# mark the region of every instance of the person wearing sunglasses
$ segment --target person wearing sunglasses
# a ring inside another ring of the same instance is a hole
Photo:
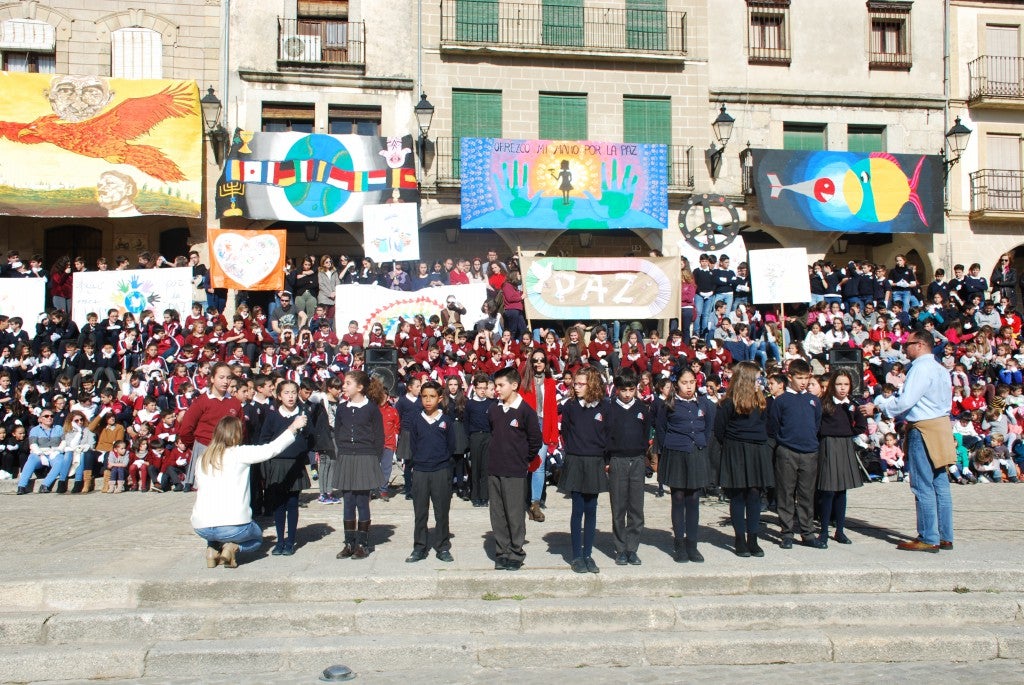
[[[50,492],[61,471],[53,467],[62,453],[60,447],[64,434],[63,426],[55,425],[53,409],[43,409],[38,416],[39,423],[29,431],[30,454],[18,482],[17,495],[29,494],[29,483],[36,471],[42,466],[51,467],[39,492]],[[66,492],[66,470],[62,484]]]
[[[1012,255],[1008,253],[1001,255],[992,272],[989,282],[993,293],[998,293],[1000,304],[1004,304],[1004,311],[1008,306],[1016,307],[1017,301],[1017,289],[1018,274],[1013,265]]]

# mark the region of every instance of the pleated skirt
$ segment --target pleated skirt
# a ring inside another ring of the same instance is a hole
[[[727,439],[722,446],[719,470],[719,485],[723,488],[774,487],[774,471],[771,450],[767,443],[750,443]]]
[[[848,437],[826,437],[822,438],[819,444],[818,461],[818,482],[817,489],[825,491],[841,491],[861,487],[863,483],[863,476],[858,461],[852,439]]]
[[[605,468],[605,458],[600,456],[585,456],[566,454],[564,458],[563,466],[557,489],[564,493],[580,492],[584,494],[597,494],[608,491],[608,480]]]
[[[262,463],[261,467],[265,483],[265,487],[268,491],[289,492],[300,492],[312,485],[308,475],[307,468],[308,460],[304,457],[300,459],[272,459]]]
[[[339,455],[331,471],[331,481],[329,486],[332,490],[349,491],[368,491],[378,489],[384,485],[379,456],[368,454],[343,454]]]
[[[658,472],[658,479],[660,483],[668,487],[694,490],[706,487],[711,484],[711,468],[708,448],[696,448],[690,453],[665,448],[659,457]]]

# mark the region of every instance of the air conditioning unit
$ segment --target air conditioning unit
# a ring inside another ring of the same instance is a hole
[[[285,35],[281,37],[280,52],[282,60],[298,62],[318,62],[322,61],[321,48],[321,35]]]

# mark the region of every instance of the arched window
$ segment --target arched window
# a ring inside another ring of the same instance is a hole
[[[123,28],[111,32],[111,76],[115,78],[138,79],[162,79],[162,57],[163,47],[161,34],[151,29],[143,28]]]
[[[12,72],[55,73],[56,67],[56,32],[53,26],[45,22],[26,19],[13,19],[4,21],[0,25],[0,50],[2,54],[3,70]]]

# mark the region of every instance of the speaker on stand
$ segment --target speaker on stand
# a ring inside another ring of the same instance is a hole
[[[398,377],[398,349],[391,347],[365,348],[365,362],[364,369],[371,378],[377,378],[389,394],[393,393],[397,385]]]
[[[828,359],[830,371],[845,370],[852,376],[851,398],[859,397],[862,389],[864,372],[863,351],[859,348],[841,347],[828,350]]]

